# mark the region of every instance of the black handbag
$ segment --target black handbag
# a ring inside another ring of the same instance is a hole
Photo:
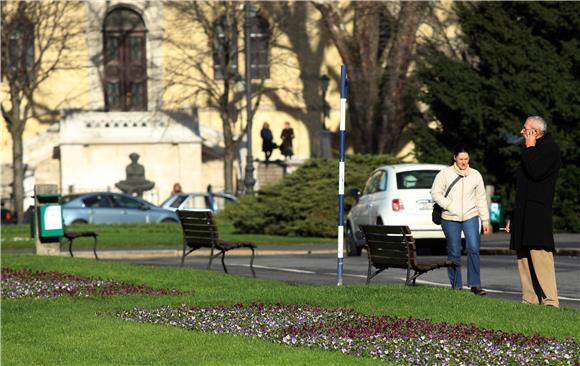
[[[432,216],[432,220],[434,224],[439,225],[441,224],[442,216],[442,207],[440,206],[436,203],[434,203],[433,207]],[[451,189],[451,188],[463,177],[458,175],[458,176],[449,186],[445,194],[445,197],[447,197]]]

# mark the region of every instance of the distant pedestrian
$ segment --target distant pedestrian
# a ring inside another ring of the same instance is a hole
[[[273,141],[273,136],[272,132],[269,127],[269,124],[266,122],[264,122],[260,133],[262,140],[262,150],[265,154],[265,158],[266,162],[268,162],[274,149],[278,147],[277,146]]]
[[[172,195],[176,194],[183,193],[182,188],[180,184],[180,183],[175,182],[177,183],[174,183],[172,191]]]
[[[524,138],[525,147],[522,153],[519,167],[516,174],[516,197],[511,219],[506,222],[506,231],[511,233],[510,248],[517,251],[517,258],[518,268],[522,290],[522,302],[529,304],[542,304],[550,306],[559,307],[553,254],[555,249],[553,234],[552,209],[555,187],[559,172],[562,165],[560,151],[558,146],[547,129],[547,123],[540,116],[533,116],[527,118],[521,132]]]
[[[490,233],[489,212],[483,179],[480,173],[469,166],[469,153],[465,146],[460,144],[455,148],[453,156],[453,165],[439,172],[435,178],[431,192],[432,198],[443,210],[441,224],[447,242],[448,260],[456,262],[461,262],[461,231],[465,235],[467,250],[467,282],[473,293],[477,295],[487,295],[481,286],[480,271],[480,225],[483,225],[484,234]],[[460,269],[448,268],[449,279],[453,288],[461,289],[463,285]]]
[[[284,122],[284,128],[281,134],[282,144],[280,145],[281,153],[284,155],[285,159],[291,158],[293,155],[293,144],[292,140],[294,139],[294,131],[290,126],[290,122]]]
[[[208,184],[206,191],[207,191],[205,197],[206,208],[210,209],[212,212],[216,212],[218,208],[217,207],[214,194],[212,190],[212,188],[211,184]]]

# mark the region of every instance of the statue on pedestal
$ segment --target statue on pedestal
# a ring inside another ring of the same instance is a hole
[[[155,183],[145,179],[145,170],[144,166],[138,163],[139,154],[135,153],[131,153],[129,156],[132,162],[126,167],[126,179],[115,183],[115,186],[121,190],[122,192],[142,198],[143,192],[150,190],[155,186]]]

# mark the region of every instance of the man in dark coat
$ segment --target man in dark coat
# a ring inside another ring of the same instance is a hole
[[[540,117],[534,116],[527,119],[521,132],[524,138],[525,146],[516,176],[516,200],[511,220],[506,224],[506,231],[511,232],[510,248],[517,251],[518,268],[522,289],[522,303],[541,304],[559,307],[553,254],[555,247],[552,228],[552,207],[556,182],[561,164],[560,149],[547,130],[547,123]]]

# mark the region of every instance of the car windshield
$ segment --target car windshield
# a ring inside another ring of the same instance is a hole
[[[416,170],[414,171],[410,171],[400,172],[396,174],[397,189],[431,189],[435,177],[439,172],[439,170]]]

